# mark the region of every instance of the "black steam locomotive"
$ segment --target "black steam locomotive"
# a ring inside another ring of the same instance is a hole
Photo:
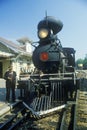
[[[38,34],[39,40],[37,43],[39,44],[34,43],[31,45],[35,46],[35,50],[33,52],[32,59],[37,71],[36,71],[32,74],[31,75],[29,81],[29,94],[28,99],[29,97],[28,104],[27,106],[25,102],[24,101],[24,105],[26,105],[34,114],[43,115],[48,113],[59,109],[65,107],[66,101],[70,99],[74,99],[74,95],[73,92],[76,92],[77,85],[77,81],[75,75],[75,50],[72,48],[66,47],[62,47],[61,43],[57,36],[57,33],[60,32],[63,26],[63,24],[60,20],[56,20],[55,18],[50,16],[46,16],[44,19],[39,22],[38,27]]]
[[[55,18],[48,16],[43,19],[45,20],[40,21],[38,25],[38,34],[39,40],[40,38],[39,44],[35,49],[33,53],[33,57],[32,57],[34,65],[36,66],[36,68],[40,70],[44,73],[56,73],[60,72],[63,73],[72,71],[72,72],[74,71],[75,63],[75,50],[72,48],[63,48],[60,41],[57,36],[57,33],[62,30],[63,25],[61,21],[55,19]]]

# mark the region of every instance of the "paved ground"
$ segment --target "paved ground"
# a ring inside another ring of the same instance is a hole
[[[6,104],[5,96],[6,98],[6,93],[5,80],[4,79],[0,79],[0,117],[6,110],[7,112],[10,108],[10,105],[14,104],[12,103],[8,104],[7,102]],[[20,93],[19,89],[16,88],[15,91],[16,97],[16,101],[17,99],[20,95]],[[11,95],[10,94],[10,96],[11,96]]]
[[[4,79],[0,79],[0,102],[5,102],[6,93],[5,80]],[[15,90],[16,96],[17,99],[19,95],[20,97],[20,93],[18,89],[16,88]]]

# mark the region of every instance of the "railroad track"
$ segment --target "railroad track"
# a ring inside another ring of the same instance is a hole
[[[52,130],[73,130],[68,128],[72,127],[73,118],[72,114],[73,116],[74,110],[73,112],[74,108],[75,102],[69,101],[68,103],[67,101],[67,106],[64,108],[59,110],[54,113],[51,113],[44,117],[40,118],[34,117],[35,116],[31,114],[33,113],[30,113],[30,111],[26,110],[26,108],[20,104],[17,105],[21,107],[19,107],[12,109],[11,112],[7,113],[4,115],[3,116],[1,121],[0,119],[0,130],[5,130],[3,129],[10,130],[16,130],[14,129],[18,130],[22,129],[27,130],[27,129],[36,130],[40,130],[42,129],[49,130],[47,129]],[[63,118],[65,119],[63,123]],[[8,119],[9,117],[9,121]]]
[[[74,126],[74,130],[87,130],[87,79],[82,79],[81,82],[80,86],[80,90],[78,90],[77,95],[76,104],[75,113]]]
[[[20,129],[27,130],[59,130],[60,128],[62,117],[63,117],[64,109],[62,109],[56,112],[57,113],[52,113],[49,115],[42,118],[36,119],[38,118],[34,119],[36,118],[33,118],[32,114],[31,117],[27,118],[27,121],[23,123],[21,127],[20,128]]]
[[[78,90],[78,95],[77,93],[78,98],[77,96],[76,106],[75,113],[75,117],[74,130],[87,130],[87,92]]]
[[[77,92],[76,101],[72,102],[71,100],[71,102],[67,102],[67,106],[65,111],[63,117],[60,130],[87,130],[87,79],[80,79],[80,83],[79,90]]]
[[[19,124],[21,124],[26,117],[27,116],[26,113],[26,109],[23,105],[22,102],[17,104],[15,105],[17,106],[15,106],[11,109],[8,111],[6,112],[8,113],[3,113],[3,114],[0,118],[0,130],[13,130],[17,129],[18,126],[19,128]]]
[[[49,117],[49,115],[40,119],[36,120],[33,120],[32,124],[31,121],[28,120],[27,123],[26,127],[28,128],[26,129],[37,130],[43,130],[41,129],[45,130],[43,129],[48,130],[73,130],[74,120],[74,115],[75,105],[75,101],[68,101],[67,104],[68,105],[64,108],[59,110],[51,115],[51,112]]]
[[[11,108],[10,111],[2,115],[0,121],[0,130],[5,130],[3,129],[10,130],[16,130],[14,129],[18,130],[22,129],[27,130],[27,129],[36,130],[40,130],[42,129],[49,130],[47,129],[52,130],[59,130],[60,128],[61,123],[64,111],[65,111],[65,107],[60,109],[55,112],[49,113],[45,116],[44,116],[39,117],[38,115],[38,119],[29,109],[26,109],[28,108],[24,106],[23,102],[21,102],[17,104],[18,105],[13,107],[15,108]]]
[[[68,101],[67,104],[66,108],[64,112],[61,124],[60,129],[61,130],[73,130],[74,120],[74,115],[75,105],[75,101]]]

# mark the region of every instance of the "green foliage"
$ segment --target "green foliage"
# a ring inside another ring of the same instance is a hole
[[[85,59],[84,57],[83,65],[84,69],[87,69],[87,53]]]
[[[83,64],[84,60],[80,58],[80,60],[79,58],[76,62],[76,66],[77,68],[79,64]]]
[[[79,58],[81,59],[77,59],[76,63],[76,67],[78,67],[78,64],[83,64],[83,68],[86,69],[87,69],[87,53],[84,59]]]
[[[80,58],[80,60],[79,58],[76,62],[76,64],[83,64],[83,62],[84,60]]]

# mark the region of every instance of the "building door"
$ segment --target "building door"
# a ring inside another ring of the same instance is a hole
[[[0,78],[2,78],[2,70],[3,70],[2,66],[2,62],[0,62]]]

